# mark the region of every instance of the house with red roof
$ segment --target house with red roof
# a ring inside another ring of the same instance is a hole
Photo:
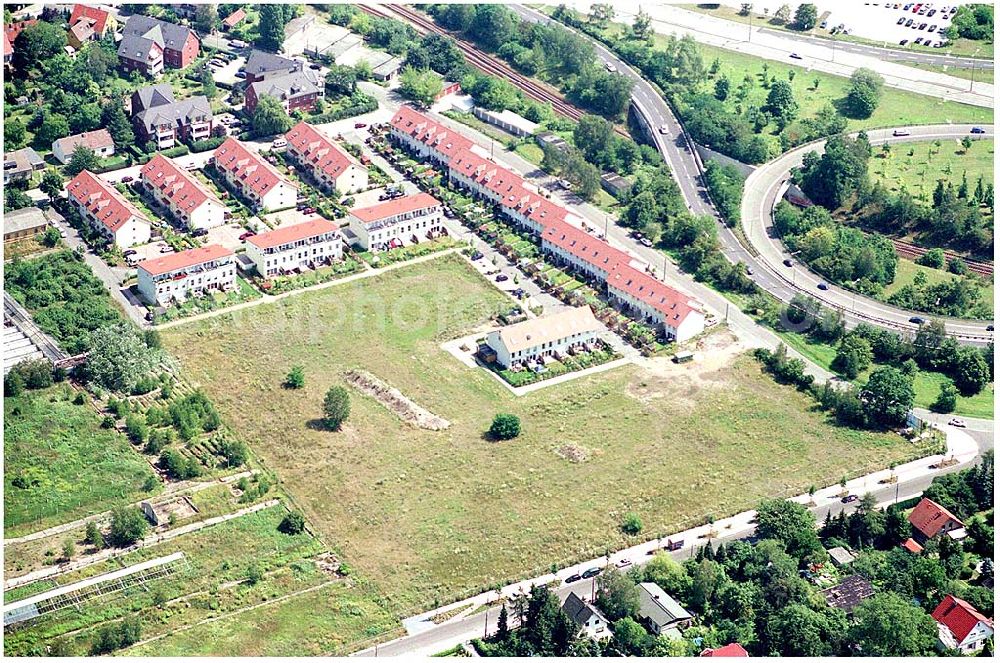
[[[259,274],[266,277],[306,269],[313,269],[341,259],[343,252],[343,239],[337,226],[324,218],[316,218],[309,221],[283,227],[249,237],[246,241],[247,255],[253,262]]]
[[[698,655],[701,657],[749,657],[748,653],[740,643],[732,643],[716,649],[707,648]]]
[[[202,296],[210,293],[227,291],[236,286],[235,256],[233,251],[219,245],[211,244],[140,262],[137,266],[139,294],[149,304],[167,307],[175,302],[182,302],[191,297]]]
[[[230,137],[217,148],[212,159],[215,168],[223,175],[224,179],[246,199],[256,211],[265,212],[295,207],[299,189],[255,151],[248,149],[245,145],[234,138]]]
[[[994,636],[993,622],[967,602],[952,595],[947,595],[931,614],[933,618],[938,624],[939,638],[939,647],[943,649],[957,649],[963,654],[975,653],[982,650],[988,640]]]
[[[239,8],[230,14],[221,21],[226,30],[230,30],[236,27],[246,19],[247,15],[245,9]]]
[[[919,555],[923,550],[923,546],[917,542],[914,538],[911,537],[899,545],[911,553]]]
[[[964,523],[947,509],[924,496],[909,515],[909,520],[916,533],[918,541],[925,541],[940,535],[949,533],[964,528]]]
[[[320,186],[329,192],[334,190],[342,194],[352,193],[364,190],[368,185],[368,170],[353,157],[317,128],[305,122],[300,122],[284,135],[288,144],[286,153],[314,178]]]
[[[390,121],[390,136],[394,139],[422,157],[426,157],[441,165],[448,165],[459,151],[472,149],[473,141],[407,106],[402,106]]]
[[[109,32],[114,32],[117,25],[115,19],[106,11],[96,6],[77,4],[73,8],[68,22],[69,28],[67,36],[68,43],[76,49],[81,49],[87,42],[103,38]]]
[[[90,148],[98,157],[103,158],[115,155],[115,146],[111,135],[107,129],[98,129],[58,139],[52,143],[53,156],[62,164],[67,164],[78,147],[83,146]]]
[[[6,31],[3,32],[3,61],[5,66],[11,63],[13,55],[13,48],[12,43]]]
[[[619,302],[626,314],[653,326],[661,328],[668,339],[683,342],[704,331],[705,321],[704,314],[687,295],[670,287],[647,273],[632,266],[619,264],[614,270],[607,282],[608,297]]]
[[[191,173],[170,159],[158,153],[140,169],[141,180],[154,197],[156,201],[168,209],[176,220],[192,230],[213,228],[224,224],[225,220],[226,207],[210,190]]]
[[[116,189],[103,179],[89,171],[83,170],[67,184],[68,201],[87,223],[110,242],[122,249],[149,242],[151,237],[151,227],[149,222],[137,208]]]
[[[402,246],[404,241],[412,241],[411,237],[435,237],[442,229],[443,209],[441,203],[431,195],[422,192],[414,195],[405,196],[368,207],[353,209],[349,215],[350,231],[357,239],[358,244],[365,250],[379,251]]]

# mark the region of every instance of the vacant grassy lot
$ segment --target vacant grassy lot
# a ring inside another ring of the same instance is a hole
[[[936,184],[940,180],[958,187],[965,173],[972,194],[981,175],[985,184],[993,183],[994,163],[994,141],[990,139],[975,140],[967,153],[958,141],[942,141],[939,147],[932,142],[921,142],[892,144],[887,157],[879,145],[872,146],[876,156],[869,161],[869,171],[873,181],[879,181],[891,191],[898,192],[904,187],[913,195],[930,204]]]
[[[17,536],[108,509],[117,504],[135,501],[159,489],[160,485],[148,464],[117,431],[100,428],[101,419],[89,404],[77,405],[70,402],[76,392],[65,385],[57,385],[44,390],[23,392],[19,397],[4,398],[4,536]]]
[[[920,265],[910,260],[902,259],[898,260],[895,280],[883,290],[883,296],[886,298],[903,287],[912,283],[918,273],[923,273],[929,284],[945,282],[958,277],[946,271]],[[992,283],[983,279],[981,288],[983,301],[993,302],[994,294],[994,288]]]
[[[458,256],[449,256],[353,285],[339,287],[164,331],[164,344],[179,357],[190,378],[202,384],[225,417],[276,472],[324,537],[396,602],[393,609],[403,612],[488,585],[547,569],[549,565],[623,544],[619,526],[626,511],[637,511],[652,535],[751,505],[760,496],[786,494],[913,455],[920,451],[894,436],[868,434],[827,426],[805,396],[776,385],[745,357],[729,369],[701,374],[697,364],[671,376],[667,359],[644,370],[628,367],[515,398],[482,370],[465,367],[440,348],[439,343],[479,327],[503,299]],[[325,391],[349,368],[368,369],[453,425],[447,431],[431,432],[408,426],[374,401],[353,393],[350,417],[340,433],[325,432],[315,425]],[[513,442],[493,443],[482,436],[496,412],[511,412],[522,417],[524,433]],[[280,387],[290,365],[306,366],[306,388],[292,391]],[[589,459],[576,464],[562,458],[573,444]]]

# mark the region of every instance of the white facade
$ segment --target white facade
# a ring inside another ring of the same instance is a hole
[[[498,364],[504,368],[530,361],[540,361],[547,357],[556,357],[569,354],[571,349],[581,349],[587,344],[596,341],[601,327],[588,306],[568,310],[542,318],[531,319],[489,332],[486,339],[487,344],[496,354]]]
[[[296,206],[298,193],[298,189],[288,181],[280,181],[260,198],[259,204],[262,211],[270,211],[291,208]],[[227,172],[227,180],[230,174]],[[250,191],[247,193],[251,194],[254,192]]]
[[[705,318],[702,312],[692,309],[688,311],[680,321],[669,320],[667,315],[647,302],[634,296],[627,292],[615,287],[613,280],[608,280],[607,285],[609,295],[624,303],[639,317],[645,320],[650,320],[663,327],[664,332],[678,342],[684,342],[704,331]]]
[[[361,247],[365,250],[377,251],[387,249],[393,240],[408,241],[413,236],[421,238],[431,231],[438,232],[441,228],[443,215],[441,203],[437,203],[433,206],[396,214],[374,221],[366,223],[352,213],[349,218],[351,231],[359,240]]]
[[[79,145],[73,144],[67,148],[65,138],[52,142],[52,152],[54,157],[62,164],[66,164],[71,160],[73,153]],[[114,143],[104,146],[92,147],[94,154],[100,158],[109,157],[115,155]]]
[[[78,204],[74,198],[70,195],[69,200],[87,223],[109,241],[120,248],[125,249],[147,243],[151,240],[151,227],[149,223],[138,217],[133,216],[113,230],[92,215],[85,206]]]
[[[148,303],[167,307],[174,301],[182,302],[191,297],[200,296],[212,290],[227,291],[232,289],[236,282],[236,268],[233,254],[213,260],[155,275],[151,274],[140,265],[138,269],[138,288],[141,296]]]
[[[254,263],[259,274],[266,277],[291,271],[295,269],[308,269],[328,261],[341,260],[343,253],[343,241],[339,232],[333,230],[315,236],[289,241],[276,246],[263,248],[248,240],[246,254]]]
[[[946,625],[938,623],[938,634],[939,647],[943,649],[956,649],[965,654],[969,654],[981,651],[989,639],[993,637],[994,629],[988,624],[980,620],[962,641],[958,642],[955,636]]]
[[[155,199],[161,204],[168,208],[173,216],[192,230],[205,229],[221,226],[225,223],[225,217],[226,207],[220,202],[211,198],[207,198],[190,212],[182,209],[170,198],[156,186],[152,186],[146,189],[152,191]]]

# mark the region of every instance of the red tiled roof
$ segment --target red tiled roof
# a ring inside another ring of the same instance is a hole
[[[246,187],[252,190],[261,198],[281,182],[290,183],[261,156],[248,148],[234,138],[230,137],[215,150],[214,157],[215,166],[230,173],[235,177]]]
[[[29,19],[27,20],[14,22],[4,26],[4,31],[11,44],[13,44],[18,36],[24,29],[37,23],[39,19]]]
[[[102,148],[113,147],[114,143],[112,137],[107,129],[100,129],[58,139],[53,143],[53,149],[57,144],[63,152],[68,155],[72,155],[76,148],[83,145],[95,151]]]
[[[732,643],[722,647],[714,649],[705,649],[700,653],[699,657],[749,657],[748,652],[738,643]]]
[[[401,106],[390,122],[392,126],[443,154],[449,161],[461,150],[468,150],[474,145],[471,140],[435,121],[407,106]]]
[[[221,205],[220,201],[200,182],[192,175],[184,169],[177,166],[176,162],[158,153],[140,169],[141,175],[147,184],[160,190],[166,198],[172,202],[177,208],[187,213],[192,212],[207,201],[211,200]]]
[[[947,595],[932,613],[933,619],[948,628],[960,644],[980,622],[984,622],[992,628],[994,623],[967,602],[952,595]]]
[[[335,179],[345,172],[350,165],[357,165],[355,159],[339,147],[328,137],[313,126],[305,122],[300,122],[285,135],[289,148],[298,155],[300,159],[327,174],[331,179]]]
[[[222,21],[222,22],[226,27],[231,28],[236,26],[246,18],[246,12],[241,8],[233,12]]]
[[[103,35],[109,17],[109,13],[97,7],[77,4],[73,8],[69,21],[69,25],[73,26],[82,18],[87,18],[94,21],[93,29],[97,33]]]
[[[352,210],[351,214],[367,225],[396,215],[440,205],[439,201],[427,193],[422,192],[412,195],[406,196],[367,207]]]
[[[926,537],[931,538],[937,535],[949,521],[955,521],[960,527],[963,522],[942,506],[925,497],[918,503],[909,516],[909,522]]]
[[[297,224],[283,227],[274,230],[249,237],[246,241],[262,249],[271,248],[292,242],[339,230],[336,225],[323,218],[316,218],[311,220]]]
[[[907,540],[900,545],[911,553],[918,554],[923,551],[923,547],[912,538],[908,538]]]
[[[140,262],[137,267],[154,276],[177,271],[197,265],[233,255],[233,251],[216,244],[211,244]]]
[[[664,320],[672,326],[676,327],[684,321],[695,309],[688,304],[688,297],[646,273],[626,264],[618,264],[608,279],[608,286],[626,293],[634,298],[647,304],[664,315]]]
[[[107,182],[85,169],[75,177],[67,186],[67,193],[82,205],[101,223],[114,233],[130,219],[135,217],[144,222],[148,222],[139,210],[117,190]]]
[[[628,265],[630,258],[628,254],[612,247],[606,242],[596,238],[582,230],[565,222],[560,222],[549,226],[542,235],[543,240],[561,249],[587,263],[610,274],[620,265]]]

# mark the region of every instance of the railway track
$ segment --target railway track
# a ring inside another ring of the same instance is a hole
[[[966,263],[970,271],[979,276],[992,278],[993,274],[993,265],[969,259],[947,251],[945,251],[945,258],[948,262],[956,257]],[[892,239],[892,242],[897,254],[901,257],[908,259],[914,260],[921,257],[927,253],[929,249],[917,246],[904,241]]]
[[[471,65],[484,72],[510,82],[529,98],[537,102],[550,104],[556,113],[578,122],[584,113],[566,101],[564,96],[549,86],[538,82],[518,72],[501,60],[474,47],[462,39],[436,24],[430,19],[418,12],[404,6],[389,4],[382,7],[359,5],[360,9],[371,15],[383,18],[400,18],[411,24],[422,34],[433,33],[453,38],[456,44]],[[625,138],[631,139],[629,133],[621,127],[615,126],[616,133]]]

